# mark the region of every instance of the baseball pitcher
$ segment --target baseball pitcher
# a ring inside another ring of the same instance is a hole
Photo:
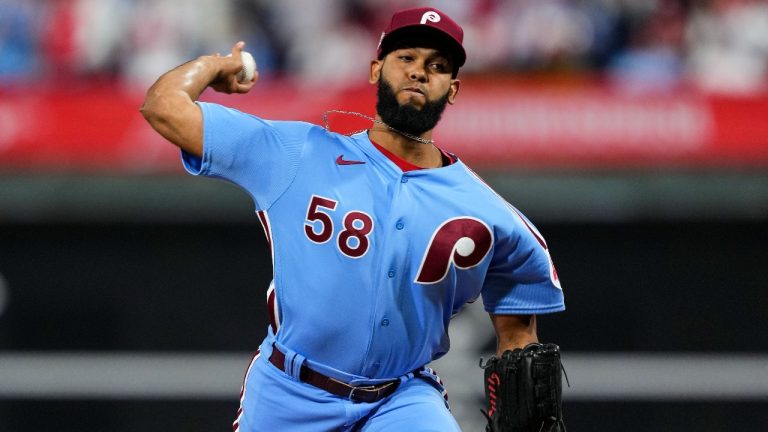
[[[267,293],[271,321],[265,337],[246,372],[234,431],[456,431],[460,429],[450,412],[441,379],[426,365],[449,351],[448,327],[452,316],[464,305],[481,297],[497,335],[497,355],[483,365],[489,431],[562,431],[560,349],[554,344],[539,344],[536,329],[537,315],[564,310],[563,293],[544,238],[524,215],[498,195],[457,157],[432,141],[433,131],[447,105],[456,103],[460,87],[457,73],[466,60],[462,28],[442,11],[430,7],[396,11],[381,38],[375,58],[370,62],[369,82],[377,87],[376,115],[369,130],[347,136],[304,122],[267,120],[216,104],[196,101],[207,87],[223,93],[248,93],[258,81],[258,72],[249,82],[238,82],[244,43],[234,44],[230,56],[205,55],[167,72],[149,89],[141,112],[154,129],[181,149],[182,164],[190,174],[225,179],[245,189],[252,198],[272,251],[274,276]]]

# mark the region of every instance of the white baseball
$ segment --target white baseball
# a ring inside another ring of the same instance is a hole
[[[256,68],[256,63],[253,56],[247,51],[241,51],[241,58],[243,65],[243,69],[237,74],[237,78],[238,82],[243,83],[249,82],[253,79]]]

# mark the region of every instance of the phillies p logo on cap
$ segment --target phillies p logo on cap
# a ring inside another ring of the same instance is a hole
[[[445,13],[435,8],[424,7],[401,10],[395,13],[392,17],[389,25],[382,34],[377,49],[377,55],[380,60],[389,51],[385,52],[386,42],[403,29],[416,29],[427,27],[439,38],[447,43],[447,47],[455,56],[456,67],[462,66],[466,60],[466,53],[463,47],[463,29]]]
[[[435,22],[435,23],[439,22],[441,18],[439,14],[436,12],[432,11],[428,11],[423,14],[421,19],[420,24],[424,24],[428,21]]]

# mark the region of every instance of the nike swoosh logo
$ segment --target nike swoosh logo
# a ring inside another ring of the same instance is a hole
[[[347,160],[343,159],[343,153],[336,158],[336,164],[341,165],[352,165],[363,164],[367,163],[365,161],[351,160]]]

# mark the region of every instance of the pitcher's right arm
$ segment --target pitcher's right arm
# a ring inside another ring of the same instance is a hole
[[[210,87],[219,92],[228,93],[246,93],[252,89],[258,79],[258,71],[250,82],[240,84],[235,76],[243,67],[240,54],[245,44],[241,41],[234,45],[230,56],[223,57],[219,55],[203,56],[175,68],[164,74],[150,87],[140,111],[144,117],[159,134],[191,155],[202,157],[203,151],[203,120],[201,111],[195,102],[206,88]]]

